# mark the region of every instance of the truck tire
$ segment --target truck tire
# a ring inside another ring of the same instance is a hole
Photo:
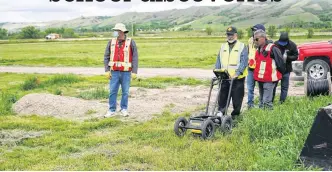
[[[317,79],[315,80],[322,79],[326,79],[327,73],[330,72],[330,65],[326,62],[324,60],[318,59],[317,59],[310,61],[306,66],[305,70],[307,73],[308,79]]]

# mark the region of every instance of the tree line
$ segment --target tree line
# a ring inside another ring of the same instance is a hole
[[[33,26],[28,26],[23,28],[22,27],[21,31],[13,33],[9,33],[8,30],[4,29],[5,28],[0,28],[0,39],[34,39],[45,38],[48,34],[52,33],[56,33],[61,35],[64,38],[74,38],[78,37],[75,33],[74,29],[70,28],[49,28],[43,31]]]
[[[0,39],[34,39],[45,38],[45,36],[51,33],[55,33],[59,34],[64,38],[77,38],[78,36],[75,32],[75,30],[71,28],[49,28],[43,31],[33,26],[29,26],[21,29],[21,31],[16,33],[9,33],[6,29],[2,28],[0,28]],[[274,38],[278,32],[278,30],[277,26],[271,26],[267,27],[267,34],[268,34],[270,38]],[[308,28],[306,34],[307,38],[311,38],[314,36],[314,32],[313,28]],[[187,25],[179,29],[179,31],[187,31],[192,30],[191,25]],[[206,27],[205,31],[207,35],[211,35],[215,31],[210,27]],[[238,38],[241,39],[245,36],[245,32],[239,28],[238,33]],[[251,37],[253,33],[252,32],[250,28],[248,28],[247,30],[246,28],[247,36],[247,37]],[[288,32],[286,33],[291,33],[291,27],[286,27],[283,31]],[[79,29],[80,34],[81,33],[87,32],[90,30],[84,29]],[[133,30],[134,36],[137,27],[138,26],[134,25]],[[281,30],[283,29],[278,29]]]
[[[266,32],[270,39],[271,38],[275,38],[276,34],[277,36],[278,31],[277,27],[273,25],[272,25],[268,27]],[[313,38],[314,34],[314,32],[313,28],[309,28],[308,30],[307,28],[307,32],[306,34],[307,38]],[[243,30],[239,29],[237,35],[238,35],[238,39],[240,39],[244,38],[245,34],[244,36],[245,32]],[[207,27],[205,30],[206,34],[210,36],[213,32],[213,29],[211,27]],[[251,28],[247,28],[246,30],[248,38],[253,36],[253,32],[252,32]],[[289,27],[282,29],[278,29],[284,32],[291,33],[291,28]],[[181,32],[181,29],[180,30]]]

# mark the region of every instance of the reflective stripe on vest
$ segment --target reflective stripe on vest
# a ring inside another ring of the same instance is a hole
[[[110,60],[109,65],[111,68],[111,70],[115,70],[112,68],[117,67],[123,67],[123,71],[129,71],[132,66],[132,63],[130,61],[130,54],[131,38],[127,38],[125,42],[125,46],[123,50],[124,57],[123,61],[114,61],[115,57],[115,49],[117,44],[117,40],[118,39],[114,38],[111,40],[110,51]]]
[[[220,51],[220,55],[219,53],[220,59],[221,69],[226,69],[232,77],[233,76],[234,76],[236,72],[240,65],[240,61],[241,55],[242,52],[245,47],[245,45],[239,41],[237,41],[231,51],[230,53],[229,50],[230,48],[228,43],[222,44]],[[238,77],[239,79],[243,78],[247,76],[247,70],[246,68],[243,72],[243,74]]]
[[[259,73],[258,77],[262,79],[264,78],[265,71],[266,67],[266,62],[264,61],[262,61],[260,66]]]
[[[130,60],[129,60],[130,58],[129,51],[131,43],[131,38],[127,38],[126,41],[124,51],[124,63],[126,63],[122,66],[124,66],[124,70],[127,71],[129,71],[129,69],[131,66]]]
[[[248,66],[249,68],[254,69],[256,67],[256,63],[255,58],[256,52],[257,50],[254,45],[253,38],[250,38],[248,42],[248,48],[249,54],[248,59],[249,57]]]

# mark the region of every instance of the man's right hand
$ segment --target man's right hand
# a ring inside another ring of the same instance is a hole
[[[110,71],[106,71],[108,72],[105,72],[105,76],[107,79],[111,79],[112,77],[112,75]]]

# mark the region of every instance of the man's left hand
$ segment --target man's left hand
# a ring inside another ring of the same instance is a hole
[[[236,75],[236,74],[230,77],[233,79],[239,78],[237,77],[240,75]]]
[[[134,80],[138,79],[137,78],[137,74],[136,73],[132,73],[131,75],[131,79]]]

